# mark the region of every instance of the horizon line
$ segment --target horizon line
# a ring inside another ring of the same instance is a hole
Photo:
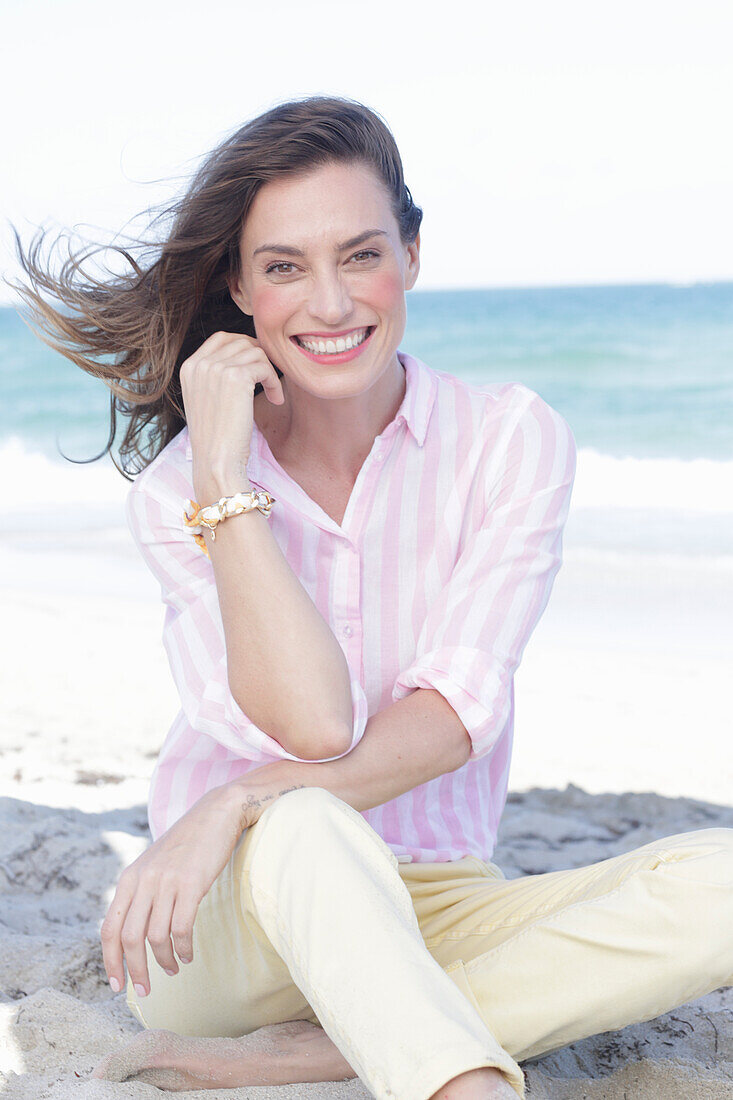
[[[725,278],[703,278],[687,280],[641,280],[602,282],[534,283],[512,283],[459,286],[435,286],[415,288],[405,293],[415,296],[434,293],[458,293],[490,291],[540,290],[544,291],[557,290],[608,289],[630,287],[664,287],[680,289],[688,289],[701,286],[720,286],[733,285],[733,275]],[[14,299],[0,299],[0,309],[13,308],[24,304],[22,298]]]

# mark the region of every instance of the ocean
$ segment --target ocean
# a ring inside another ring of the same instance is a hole
[[[576,550],[733,559],[733,283],[702,284],[411,292],[408,296],[408,324],[400,347],[433,367],[475,383],[519,381],[533,389],[567,418],[579,447],[578,471],[566,543]],[[86,459],[103,449],[108,435],[108,389],[42,343],[10,307],[0,309],[0,479],[8,523],[14,531],[68,530],[81,524],[100,534],[120,527],[122,501],[129,485],[107,459],[80,467],[62,458]]]

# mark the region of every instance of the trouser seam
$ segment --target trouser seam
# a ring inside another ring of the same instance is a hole
[[[658,865],[654,867],[641,867],[632,872],[616,887],[612,890],[592,898],[584,898],[568,905],[547,917],[540,917],[524,928],[515,936],[489,949],[476,958],[464,963],[465,969],[474,969],[488,956],[495,956],[515,946],[518,941],[531,932],[541,923],[546,926],[556,921],[582,906],[589,906],[601,901],[605,901],[620,893],[633,878],[644,871],[653,871],[657,869]],[[663,860],[659,861],[665,863],[678,862],[675,860]]]
[[[611,890],[597,894],[593,897],[578,898],[575,902],[563,905],[561,909],[553,911],[553,903],[535,907],[530,917],[525,913],[515,917],[509,917],[496,922],[475,926],[467,932],[449,932],[425,939],[426,946],[438,946],[445,941],[459,942],[475,935],[484,935],[507,928],[531,922],[525,930],[529,930],[539,921],[558,917],[580,905],[593,903],[611,897],[639,873],[656,870],[660,863],[669,864],[683,862],[689,856],[670,850],[664,852],[657,852],[658,863],[653,866],[646,864],[631,870],[619,884]],[[513,942],[519,937],[514,937]]]

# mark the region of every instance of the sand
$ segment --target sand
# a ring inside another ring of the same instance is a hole
[[[90,1071],[105,1054],[140,1029],[123,1001],[105,982],[98,929],[120,873],[148,843],[145,803],[153,760],[178,705],[159,638],[163,618],[155,587],[123,537],[67,540],[62,547],[37,532],[8,538],[0,553],[3,607],[0,814],[0,1084],[11,1098],[149,1098],[163,1094],[150,1084],[91,1080]],[[571,552],[517,677],[517,725],[511,790],[495,858],[509,876],[584,865],[672,833],[718,825],[733,827],[731,725],[726,672],[730,669],[731,564]],[[653,1020],[587,1039],[525,1065],[530,1100],[733,1098],[733,987],[717,991]],[[208,1091],[213,1100],[369,1097],[360,1081]]]

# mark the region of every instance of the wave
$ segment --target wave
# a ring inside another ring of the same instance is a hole
[[[645,509],[674,512],[733,515],[733,461],[722,461],[703,458],[684,459],[620,458],[600,453],[592,449],[581,449],[578,454],[577,471],[573,494],[573,509]]]
[[[733,462],[700,458],[689,460],[675,459],[620,458],[581,448],[578,455],[577,472],[573,495],[573,509],[652,509],[670,512],[689,512],[713,514],[733,514]],[[13,436],[0,443],[0,479],[4,503],[15,509],[31,510],[39,507],[85,504],[91,509],[97,504],[106,506],[122,504],[131,484],[114,467],[109,457],[87,465],[79,465],[30,449],[20,437]]]
[[[19,436],[11,436],[0,443],[0,481],[4,503],[12,508],[30,511],[39,507],[88,504],[91,509],[97,504],[107,506],[124,502],[130,483],[117,471],[109,458],[85,465],[73,463],[62,458],[52,459],[38,451],[30,449]]]

